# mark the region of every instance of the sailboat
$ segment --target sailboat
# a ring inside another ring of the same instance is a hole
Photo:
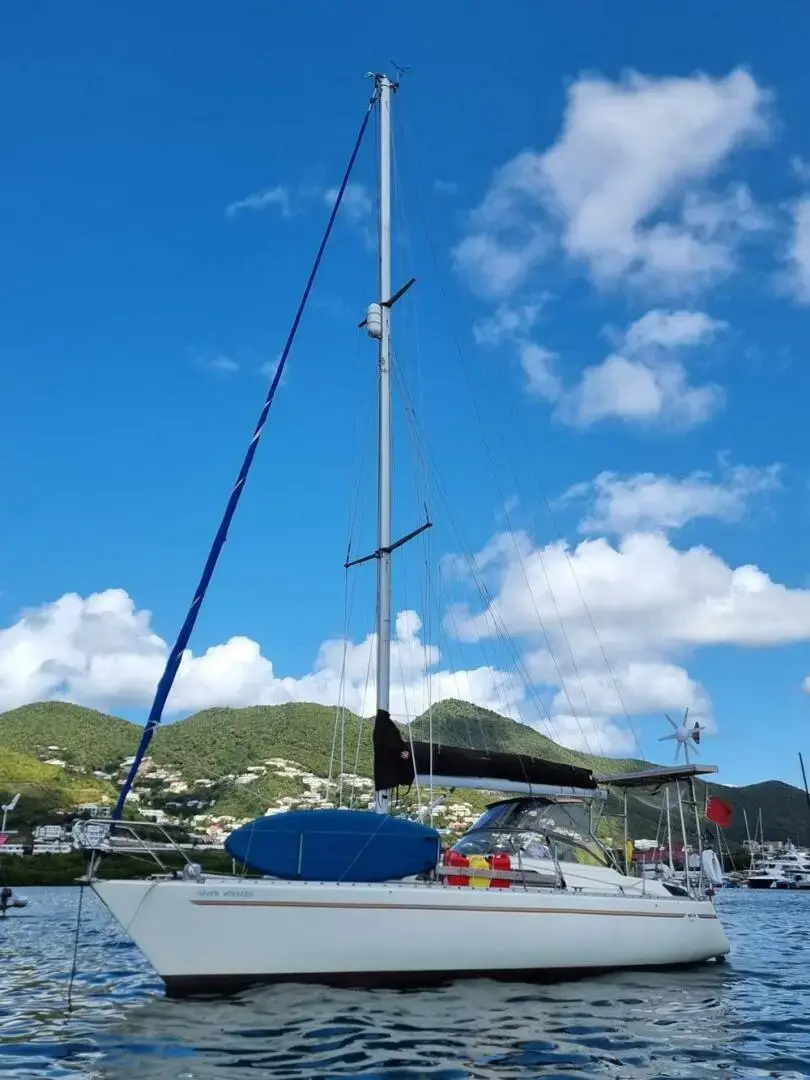
[[[682,888],[632,875],[626,835],[621,862],[592,832],[589,813],[605,799],[605,780],[627,793],[633,789],[692,780],[713,767],[691,764],[603,778],[584,768],[507,753],[490,753],[406,740],[390,714],[392,554],[421,530],[396,541],[392,538],[391,389],[391,314],[404,289],[391,293],[390,111],[397,82],[375,73],[368,113],[379,123],[379,296],[366,313],[367,334],[378,343],[379,428],[378,457],[378,526],[377,567],[376,709],[373,734],[375,798],[371,809],[307,809],[260,817],[231,833],[226,850],[260,877],[209,875],[189,861],[182,872],[158,873],[143,879],[105,880],[103,850],[91,850],[86,881],[156,970],[171,996],[233,990],[262,981],[315,981],[329,983],[412,985],[462,977],[538,978],[626,968],[681,966],[723,958],[730,948],[712,901],[698,880]],[[427,823],[396,816],[393,793],[416,782],[502,793],[463,839],[443,853],[439,832]],[[216,562],[216,541],[185,625],[170,656],[138,752],[120,794],[111,829],[135,830],[134,823],[121,821],[122,806],[156,726]],[[221,549],[292,340],[290,336],[217,537]],[[331,227],[357,151],[357,143],[329,222]]]

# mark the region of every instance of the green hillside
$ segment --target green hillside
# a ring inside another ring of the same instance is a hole
[[[752,835],[756,827],[757,817],[761,809],[766,839],[791,839],[798,844],[810,847],[810,812],[805,791],[780,781],[768,781],[742,787],[724,787],[718,784],[709,784],[709,792],[721,798],[734,808],[733,824],[728,834],[740,842],[745,839],[744,811],[747,816]]]
[[[155,735],[149,752],[156,762],[179,765],[185,775],[191,779],[243,772],[247,767],[271,758],[281,758],[300,763],[318,775],[328,775],[334,739],[336,708],[311,704],[286,704],[275,706],[259,706],[239,709],[223,708],[206,710],[181,721],[162,726]],[[354,771],[359,733],[361,737],[360,773],[368,776],[371,766],[371,724],[346,711],[344,715],[344,736],[335,747],[335,763],[339,764],[341,741],[344,747],[344,771]],[[3,723],[0,717],[0,739]]]
[[[238,786],[233,778],[270,760],[284,760],[317,777],[327,777],[334,753],[332,771],[371,776],[371,723],[347,712],[342,717],[342,737],[335,738],[336,709],[313,704],[295,703],[239,709],[211,709],[160,727],[149,750],[154,764],[179,774],[190,786],[183,798],[202,802],[212,812],[243,818],[260,812],[284,797],[298,799],[308,792],[302,776],[277,774],[273,767],[248,785]],[[26,706],[0,715],[0,794],[22,789],[39,818],[58,807],[68,807],[114,794],[114,785],[91,775],[93,769],[120,776],[121,763],[135,752],[141,728],[106,713],[54,701]],[[436,743],[514,752],[589,767],[601,773],[638,769],[642,762],[592,756],[563,748],[530,727],[468,703],[448,699],[412,723],[413,737],[426,740],[431,729]],[[738,788],[710,785],[710,789],[734,807],[733,825],[726,835],[732,844],[745,839],[744,809],[752,829],[761,807],[768,838],[810,842],[810,817],[802,790],[774,781]],[[631,800],[630,835],[655,837],[660,813],[660,800],[647,796]],[[178,797],[167,792],[157,780],[144,775],[137,786],[151,807],[176,806]],[[459,792],[457,798],[478,809],[489,797],[484,793]],[[66,762],[67,768],[43,765],[44,760],[55,756]],[[618,803],[611,799],[609,811],[615,814]],[[213,781],[213,785],[197,785],[198,780]]]
[[[13,827],[40,822],[55,812],[72,809],[85,802],[111,801],[115,795],[115,789],[112,784],[84,774],[69,772],[57,766],[47,765],[36,758],[0,745],[0,803],[7,802],[16,792],[21,794],[19,809],[14,816]]]
[[[272,757],[297,761],[318,775],[327,775],[334,748],[336,768],[343,748],[343,771],[370,776],[372,724],[345,710],[341,715],[342,737],[335,739],[336,708],[306,703],[210,709],[159,727],[148,752],[157,764],[176,765],[188,780],[242,772],[247,767]],[[124,759],[135,752],[141,729],[136,725],[94,710],[59,702],[28,705],[0,715],[0,745],[42,759],[56,756],[86,771],[113,772]],[[593,768],[605,772],[639,767],[636,761],[597,757],[564,748],[530,727],[483,708],[453,699],[441,702],[411,725],[414,739],[427,740],[432,726],[434,741],[448,745],[514,752]]]
[[[600,772],[628,771],[641,767],[643,763],[633,759],[606,758],[579,752],[561,746],[527,725],[475,705],[454,699],[449,699],[434,706],[430,714],[426,713],[414,720],[411,726],[414,739],[428,741],[432,727],[433,737],[436,742],[452,746],[518,753],[562,763],[584,766]]]
[[[94,710],[63,702],[44,702],[24,706],[0,715],[0,746],[40,758],[59,758],[86,771],[101,770],[111,773],[124,758],[135,753],[140,735],[140,727],[129,722]]]

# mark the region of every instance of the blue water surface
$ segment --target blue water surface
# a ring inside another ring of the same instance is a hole
[[[471,982],[420,992],[336,990],[302,986],[279,986],[246,992],[228,1001],[169,1001],[162,996],[162,984],[91,893],[85,893],[70,1012],[67,1008],[68,977],[73,956],[78,888],[25,889],[30,906],[0,922],[0,1077],[16,1080],[68,1078],[142,1078],[146,1080],[236,1080],[269,1076],[277,1080],[422,1080],[520,1080],[605,1077],[656,1080],[667,1078],[810,1078],[810,893],[723,892],[717,902],[734,949],[728,962],[684,972],[622,974],[551,986]]]

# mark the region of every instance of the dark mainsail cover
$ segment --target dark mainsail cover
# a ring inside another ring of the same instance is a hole
[[[373,737],[374,753],[374,783],[377,791],[411,786],[417,774],[459,778],[484,777],[502,781],[548,786],[596,789],[597,785],[590,770],[513,753],[491,752],[419,742],[407,743],[388,712],[381,710],[376,715]]]

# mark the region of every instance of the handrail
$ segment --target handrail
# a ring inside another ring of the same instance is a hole
[[[164,873],[171,873],[159,856],[159,851],[171,850],[180,856],[188,867],[196,868],[196,864],[188,857],[187,851],[206,847],[206,845],[180,844],[159,822],[116,820],[105,817],[91,817],[74,823],[71,842],[78,850],[102,851],[108,854],[134,854],[142,851],[153,859]],[[82,828],[76,836],[76,825],[84,826],[91,825],[106,826],[106,832],[99,844],[99,837],[82,843]],[[151,830],[164,838],[160,848],[150,843],[140,834]],[[129,835],[134,842],[134,847],[125,844],[116,844],[114,833]]]

